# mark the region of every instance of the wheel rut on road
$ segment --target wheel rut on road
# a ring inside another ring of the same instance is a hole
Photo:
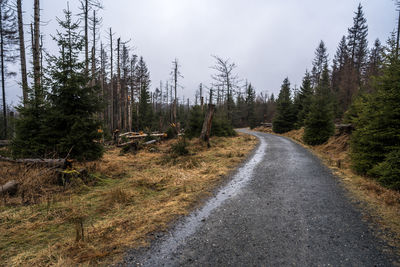
[[[305,148],[283,137],[269,134],[240,130],[255,135],[260,139],[260,143],[248,160],[232,176],[232,180],[218,191],[215,196],[207,201],[204,206],[179,222],[170,233],[161,237],[148,248],[129,252],[121,265],[160,266],[285,266],[291,265],[306,266],[390,266],[400,263],[399,257],[394,253],[395,249],[389,246],[374,235],[375,229],[362,219],[362,212],[352,202],[342,187],[338,178]]]

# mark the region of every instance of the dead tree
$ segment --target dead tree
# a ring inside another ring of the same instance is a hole
[[[200,139],[205,142],[209,143],[210,134],[212,125],[212,122],[214,114],[215,109],[215,105],[211,104],[209,104],[208,107],[207,113],[206,113],[202,128]]]
[[[89,12],[93,9],[101,9],[102,7],[101,3],[99,1],[95,0],[81,0],[80,2],[81,6],[80,8],[82,12],[80,15],[82,17],[84,24],[84,34],[85,54],[85,73],[88,77],[89,71],[89,20],[90,20],[89,16]]]
[[[41,55],[40,50],[40,5],[39,0],[34,0],[34,18],[33,37],[33,41],[32,39],[33,45],[33,57],[34,77],[35,97],[42,97],[42,95],[40,91],[41,85],[41,68],[40,59]]]
[[[206,114],[204,120],[201,133],[200,136],[200,140],[207,142],[208,147],[210,146],[209,141],[211,131],[212,123],[213,118],[215,110],[215,105],[212,104],[213,92],[212,88],[211,90],[210,88],[210,93],[208,109]]]
[[[218,88],[217,97],[217,102],[220,101],[220,88],[224,89],[223,90],[222,94],[226,94],[225,103],[225,107],[226,105],[228,119],[232,119],[233,104],[234,104],[233,100],[233,96],[234,90],[238,89],[238,84],[239,80],[238,75],[234,73],[234,69],[236,68],[236,64],[232,62],[228,59],[223,59],[217,56],[212,56],[216,60],[216,64],[210,68],[215,70],[217,73],[211,76],[214,81],[213,85]]]
[[[23,104],[25,105],[28,99],[28,86],[27,77],[26,56],[25,50],[24,31],[23,21],[22,4],[22,0],[17,0],[17,5],[18,23],[19,43],[21,70],[21,78],[23,94]]]
[[[112,132],[115,128],[115,122],[114,117],[115,119],[114,113],[115,115],[114,108],[114,99],[113,80],[113,35],[111,27],[109,31],[110,49],[110,91],[109,96],[110,110],[110,114],[111,130]]]
[[[171,73],[174,87],[174,97],[173,104],[172,121],[176,126],[177,124],[177,94],[178,80],[179,78],[183,78],[179,70],[180,66],[177,59],[176,59],[171,63],[173,64],[173,68]]]
[[[120,61],[120,38],[118,38],[117,41],[117,127],[121,132],[122,126],[122,108],[121,85],[121,80]]]
[[[2,97],[3,105],[3,113],[4,135],[7,139],[7,107],[5,89],[5,82],[6,76],[14,74],[12,72],[8,72],[6,66],[6,62],[11,63],[15,62],[15,58],[11,52],[11,51],[16,43],[17,38],[16,37],[16,19],[13,11],[8,4],[8,1],[2,0],[4,1],[0,1],[0,46],[1,76]]]

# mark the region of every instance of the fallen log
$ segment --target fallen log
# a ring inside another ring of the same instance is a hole
[[[71,162],[65,159],[14,159],[0,156],[0,161],[2,161],[14,163],[28,164],[41,166],[50,167],[61,168],[65,168],[70,165],[71,165]]]
[[[144,145],[149,145],[157,142],[157,140],[151,140],[149,141],[142,144]]]
[[[136,143],[138,141],[130,141],[120,144],[118,144],[117,147],[122,147]],[[157,142],[157,140],[151,140],[142,144],[143,145],[147,145],[152,144]]]
[[[15,195],[18,189],[18,182],[14,181],[16,180],[11,180],[13,181],[10,181],[5,184],[0,186],[0,194],[3,194],[8,193],[10,195]]]

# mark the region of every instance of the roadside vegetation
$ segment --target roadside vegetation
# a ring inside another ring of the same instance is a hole
[[[288,78],[284,79],[277,103],[276,115],[273,120],[273,132],[281,134],[305,127],[301,141],[312,146],[326,144],[334,134],[335,125],[351,134],[349,138],[349,163],[353,171],[359,175],[366,176],[385,187],[400,192],[400,137],[399,133],[400,125],[400,68],[399,45],[400,27],[392,34],[384,45],[377,39],[372,48],[368,48],[367,36],[368,28],[362,7],[360,3],[353,19],[353,24],[348,30],[348,34],[341,39],[333,59],[332,66],[329,68],[327,49],[325,44],[322,40],[315,51],[311,74],[307,70],[299,90],[291,90]]]
[[[175,219],[191,211],[219,185],[224,181],[230,171],[243,161],[257,142],[255,137],[240,134],[236,137],[216,137],[211,139],[211,149],[197,139],[181,141],[172,140],[153,145],[135,153],[124,153],[119,149],[111,147],[107,149],[102,159],[96,161],[75,165],[75,169],[67,170],[70,181],[64,185],[60,184],[59,174],[48,169],[29,167],[18,164],[8,163],[0,165],[0,184],[12,178],[20,182],[20,188],[15,196],[5,196],[1,199],[0,214],[0,265],[16,266],[21,265],[37,266],[89,264],[94,265],[118,262],[122,257],[126,249],[147,245],[154,236],[168,228]],[[85,173],[78,172],[82,168],[87,169]]]

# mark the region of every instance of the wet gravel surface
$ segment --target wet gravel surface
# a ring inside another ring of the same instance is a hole
[[[268,134],[251,132],[260,139],[260,144],[251,157],[232,176],[232,180],[218,191],[202,208],[180,221],[169,234],[162,235],[148,248],[132,251],[127,254],[121,266],[391,266],[399,264],[399,257],[391,253],[394,249],[375,237],[373,227],[363,220],[360,210],[350,201],[340,183],[318,159],[301,146],[285,138]]]

